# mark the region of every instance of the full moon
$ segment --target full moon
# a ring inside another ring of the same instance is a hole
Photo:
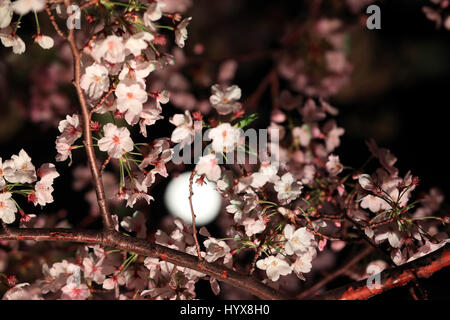
[[[215,183],[209,181],[202,185],[195,183],[195,180],[200,176],[195,176],[193,185],[193,195],[192,199],[194,211],[196,216],[196,225],[206,225],[210,223],[216,218],[220,211],[221,205],[221,197],[218,191],[215,190]],[[171,214],[176,217],[181,219],[187,223],[192,223],[192,217],[188,198],[189,196],[189,179],[192,172],[185,172],[170,181],[165,191],[164,200],[166,206]]]

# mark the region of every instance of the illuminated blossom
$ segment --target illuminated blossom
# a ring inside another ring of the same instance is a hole
[[[190,22],[192,19],[192,17],[188,17],[184,19],[177,25],[177,26],[175,30],[175,43],[181,48],[183,48],[185,44],[185,40],[186,40],[188,35],[187,31],[187,27]]]
[[[199,158],[199,160],[196,166],[196,168],[197,174],[201,175],[205,174],[208,180],[212,181],[216,181],[220,178],[221,172],[221,170],[218,164],[218,160],[214,154],[209,154],[207,155]]]
[[[256,264],[257,267],[262,270],[266,270],[266,274],[271,281],[277,281],[281,275],[287,275],[291,273],[292,269],[286,261],[279,255],[275,256],[270,256],[264,259],[258,260]]]
[[[238,144],[240,136],[240,130],[228,123],[224,123],[214,128],[209,131],[208,138],[212,139],[212,149],[219,153],[225,152],[226,153],[234,150],[235,146]]]
[[[274,190],[278,192],[277,196],[280,201],[285,204],[289,203],[293,200],[297,199],[300,195],[302,191],[303,187],[301,183],[295,179],[291,173],[285,173],[281,178],[281,179],[274,183]]]
[[[85,91],[89,98],[96,100],[100,98],[104,93],[108,91],[109,85],[108,70],[102,65],[95,63],[86,68],[85,72],[81,78],[80,83],[81,88]]]
[[[130,133],[128,129],[124,127],[120,128],[110,122],[103,127],[104,135],[105,136],[98,141],[99,150],[105,151],[113,158],[122,158],[123,154],[132,150],[133,150],[134,144],[130,137]]]
[[[12,199],[12,194],[8,192],[4,193],[0,193],[0,219],[5,223],[10,224],[14,222],[15,220],[15,213],[17,212],[17,208],[15,203]]]

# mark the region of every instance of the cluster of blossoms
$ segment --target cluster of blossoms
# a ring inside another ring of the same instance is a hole
[[[0,42],[6,47],[11,47],[15,54],[22,54],[26,49],[26,43],[17,35],[17,31],[20,26],[20,23],[22,16],[32,13],[37,13],[44,10],[46,2],[45,0],[17,0],[12,2],[9,0],[2,0],[0,3]],[[33,40],[44,49],[49,49],[53,47],[54,41],[51,37],[41,34],[38,19],[36,15],[36,20],[37,30]],[[15,13],[19,17],[15,22],[11,22]]]
[[[187,36],[187,27],[191,17],[181,20],[181,16],[173,11],[174,6],[164,2],[155,1],[146,6],[136,3],[129,6],[129,12],[121,16],[114,9],[115,5],[103,3],[105,9],[118,21],[127,20],[122,24],[114,24],[113,34],[108,34],[105,30],[101,30],[88,42],[83,51],[83,73],[80,80],[80,86],[84,91],[93,116],[97,115],[110,114],[114,119],[113,123],[101,124],[95,121],[91,121],[91,129],[95,135],[96,145],[100,151],[106,152],[108,160],[118,160],[120,167],[120,178],[119,191],[115,193],[121,200],[127,200],[127,206],[133,206],[138,199],[144,199],[148,202],[154,198],[147,194],[147,190],[155,180],[156,173],[167,178],[166,164],[171,158],[171,151],[167,138],[157,139],[150,143],[134,144],[128,126],[121,126],[116,122],[123,118],[130,127],[138,124],[142,135],[147,138],[147,126],[153,125],[158,120],[163,118],[161,105],[169,101],[168,91],[162,90],[148,92],[146,81],[151,73],[166,66],[169,55],[160,51],[167,43],[167,39],[157,31],[161,29],[168,29],[174,32],[174,38],[176,46],[183,47]],[[84,147],[75,143],[82,135],[82,131],[79,114],[73,114],[60,122],[58,128],[62,134],[56,138],[57,161],[64,161],[70,159],[69,166],[72,162],[72,150]],[[165,17],[170,18],[173,23],[180,22],[174,27],[160,24]]]
[[[21,215],[21,221],[28,221],[31,215],[27,215],[21,208],[12,195],[17,195],[26,197],[28,202],[32,202],[35,206],[39,205],[44,206],[49,203],[53,202],[52,192],[54,191],[53,186],[54,179],[60,176],[54,165],[50,163],[45,163],[36,171],[35,167],[32,163],[30,157],[23,148],[18,155],[14,155],[9,159],[4,161],[0,157],[0,220],[7,224],[12,224],[16,219],[16,214],[18,210]]]
[[[300,48],[291,52],[286,52],[280,59],[278,65],[278,71],[281,76],[289,81],[291,89],[303,93],[308,96],[315,96],[328,97],[337,93],[344,85],[348,84],[352,69],[352,67],[348,60],[345,45],[346,33],[344,27],[344,22],[338,19],[321,18],[320,20],[314,21],[314,27],[309,29],[309,34],[302,34],[300,39],[295,43]],[[317,70],[314,74],[308,71],[312,69]],[[302,55],[294,54],[301,51]]]
[[[13,286],[2,298],[8,300],[25,300],[58,299],[83,300],[94,297],[98,299],[117,299],[124,300],[151,299],[155,300],[168,299],[192,299],[196,297],[195,285],[198,280],[209,278],[213,291],[218,294],[220,289],[217,279],[212,279],[201,273],[190,269],[176,266],[166,261],[156,258],[145,258],[139,257],[135,254],[124,255],[118,250],[110,250],[95,246],[83,246],[77,250],[76,257],[54,263],[49,267],[46,263],[42,267],[42,277],[33,283],[21,283]],[[169,233],[159,230],[155,233],[155,242],[191,254],[195,254],[195,247],[191,228],[178,220],[169,221]],[[131,217],[127,217],[121,221],[120,225],[126,232],[134,232],[138,237],[147,238],[147,232],[145,226],[146,220],[143,214],[138,211]],[[209,261],[218,260],[220,253],[215,249],[215,256],[211,259],[211,249],[214,245],[209,245],[208,254],[203,253],[205,258]],[[117,216],[113,216],[114,220],[118,222]],[[119,231],[119,224],[114,227]]]

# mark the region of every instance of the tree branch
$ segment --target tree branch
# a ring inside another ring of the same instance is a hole
[[[204,260],[199,261],[198,257],[141,239],[125,236],[118,232],[107,230],[102,231],[86,230],[80,230],[56,228],[52,229],[22,228],[20,229],[9,229],[8,232],[0,231],[0,241],[24,240],[45,241],[60,241],[74,242],[92,245],[97,244],[106,247],[108,246],[134,253],[144,256],[157,258],[174,264],[178,266],[184,267],[198,271],[241,289],[265,300],[288,299],[276,290],[262,283],[255,278],[235,271],[222,265],[215,263],[209,263]]]
[[[450,266],[450,242],[443,247],[425,256],[395,268],[391,268],[386,270],[381,273],[381,282],[379,286],[371,288],[367,287],[367,280],[362,280],[324,293],[313,298],[315,299],[340,300],[364,300],[387,291],[393,288],[404,286],[410,282],[414,281],[418,278],[426,278],[438,271],[446,267]]]

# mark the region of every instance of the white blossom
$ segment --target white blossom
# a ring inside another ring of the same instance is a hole
[[[14,222],[15,220],[15,213],[17,212],[17,208],[15,203],[12,199],[12,194],[8,192],[4,193],[0,193],[0,219],[5,223],[10,224]]]
[[[112,64],[122,63],[125,59],[126,54],[125,53],[125,47],[123,42],[123,38],[114,35],[110,35],[103,40],[102,40],[94,44],[92,51],[92,55],[97,62],[99,62],[103,59]]]
[[[8,182],[15,183],[33,183],[37,178],[35,168],[31,161],[31,159],[25,151],[22,148],[18,155],[13,155],[10,160],[5,161],[3,165],[3,171],[4,177]]]
[[[25,52],[26,46],[24,42],[17,34],[13,34],[11,29],[8,26],[7,28],[0,30],[0,40],[5,47],[12,47],[13,53],[17,54],[21,54]]]
[[[40,45],[43,49],[49,49],[53,47],[54,45],[54,41],[51,37],[43,35],[37,35],[34,41]]]
[[[314,242],[314,235],[310,232],[304,227],[295,230],[295,226],[288,224],[284,227],[283,233],[287,241],[285,244],[285,250],[288,255],[297,254],[297,253],[308,252],[309,248],[313,246]]]
[[[86,300],[90,295],[90,291],[89,287],[85,284],[77,284],[73,282],[70,282],[65,286],[61,288],[62,294],[61,298],[64,300]]]
[[[196,167],[197,174],[201,175],[205,174],[208,180],[211,181],[216,181],[220,178],[221,174],[221,170],[218,164],[218,160],[216,156],[213,154],[208,154],[208,155],[200,157]]]
[[[108,74],[108,69],[102,65],[95,63],[90,66],[86,68],[85,73],[81,76],[80,84],[81,88],[85,91],[89,98],[96,100],[102,97],[103,94],[108,91],[110,84]]]
[[[330,154],[327,161],[326,166],[327,171],[329,172],[331,176],[335,176],[342,172],[344,167],[343,166],[340,162],[339,156],[332,155]]]
[[[0,29],[5,28],[9,26],[13,15],[13,11],[12,9],[10,0],[0,0]]]
[[[177,25],[177,26],[175,30],[175,43],[181,48],[183,48],[185,44],[185,40],[186,40],[188,35],[187,31],[187,27],[189,23],[192,19],[192,17],[188,17],[184,19]]]
[[[226,153],[234,150],[235,146],[239,143],[239,139],[241,135],[240,130],[229,123],[224,123],[210,130],[209,129],[208,138],[212,140],[212,149],[219,153],[225,152]]]
[[[286,261],[279,255],[275,256],[270,256],[264,259],[258,260],[256,265],[259,269],[266,270],[267,275],[270,280],[275,282],[279,279],[280,275],[287,275],[291,273],[292,269]]]
[[[194,138],[195,131],[194,130],[192,118],[190,113],[187,109],[184,114],[176,114],[168,120],[169,122],[176,126],[176,127],[172,133],[171,137],[171,141],[175,143],[181,143],[183,147],[184,145],[189,144],[193,142]]]
[[[120,128],[110,122],[103,127],[103,129],[105,136],[98,141],[99,150],[108,152],[108,155],[114,158],[122,158],[123,154],[132,150],[133,150],[134,144],[130,137],[130,133],[128,129],[124,127]]]
[[[31,11],[32,12],[38,12],[43,10],[45,6],[45,0],[16,0],[11,4],[12,8],[16,14],[20,15],[24,15]]]
[[[166,4],[155,1],[148,5],[147,9],[143,16],[144,25],[151,26],[151,22],[161,19],[162,15],[162,13],[161,8],[165,6],[165,5]]]
[[[230,261],[232,257],[230,252],[230,248],[224,241],[209,237],[211,238],[206,239],[203,243],[206,249],[206,253],[205,260],[209,262],[213,262],[223,257],[224,257],[224,261],[225,265],[228,261]]]
[[[278,200],[279,200],[284,204],[290,203],[293,200],[297,199],[300,195],[303,188],[300,182],[296,181],[291,173],[286,173],[274,184],[274,188],[277,193]]]
[[[137,83],[130,83],[120,82],[117,86],[115,93],[117,100],[117,107],[119,111],[123,113],[128,112],[134,115],[138,115],[142,112],[143,108],[143,104],[147,101],[148,97],[147,92],[143,89],[141,85]]]

